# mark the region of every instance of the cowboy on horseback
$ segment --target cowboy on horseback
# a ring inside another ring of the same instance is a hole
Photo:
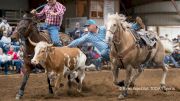
[[[30,12],[40,18],[41,17],[45,16],[45,24],[42,26],[47,30],[48,30],[49,33],[52,41],[55,47],[56,46],[62,46],[61,41],[60,43],[59,32],[62,21],[64,13],[66,10],[65,6],[64,6],[60,3],[55,0],[47,0],[48,3],[45,6],[41,11],[42,12],[38,13],[37,14],[36,9],[34,9]]]
[[[154,35],[152,37],[152,34],[149,34],[148,31],[145,30],[145,26],[142,20],[139,16],[137,16],[134,23],[131,23],[131,29],[133,30],[131,30],[133,34],[137,40],[137,42],[140,46],[141,47],[145,46],[144,45],[149,47],[149,49],[155,48],[154,47],[157,40]]]
[[[141,29],[145,29],[145,26],[141,18],[140,17],[136,17],[136,19],[135,23],[132,24],[131,28],[135,30],[136,31],[140,30]]]

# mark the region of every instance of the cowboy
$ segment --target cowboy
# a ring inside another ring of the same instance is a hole
[[[100,26],[100,27],[97,26],[95,21],[91,19],[87,20],[87,21],[85,25],[88,29],[89,32],[83,36],[77,39],[72,41],[68,46],[69,47],[75,47],[83,44],[89,42],[87,43],[92,43],[92,45],[96,47],[98,50],[101,57],[107,61],[109,61],[109,54],[110,50],[108,44],[104,41],[105,39],[106,30],[104,26]]]
[[[49,33],[52,41],[55,47],[56,46],[61,46],[61,44],[59,36],[59,32],[63,17],[64,13],[66,10],[65,6],[64,6],[60,3],[55,0],[47,0],[48,3],[47,4],[41,11],[40,13],[37,13],[35,9],[32,10],[31,13],[36,15],[36,16],[40,18],[44,16],[45,16],[45,23],[43,27],[47,30],[48,30]]]
[[[131,28],[135,30],[135,31],[139,31],[141,29],[145,29],[145,26],[141,18],[140,17],[136,17],[135,23],[132,23],[132,24]]]

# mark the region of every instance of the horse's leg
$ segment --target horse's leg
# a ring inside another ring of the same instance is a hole
[[[160,86],[161,90],[165,92],[166,91],[166,87],[165,80],[167,75],[168,69],[168,64],[167,66],[164,62],[162,68],[163,69],[163,73],[162,78],[160,84]]]
[[[113,63],[111,63],[111,65],[113,76],[113,83],[116,85],[118,85],[119,82],[117,81],[119,72],[119,68],[118,68],[117,64]]]
[[[161,88],[160,86],[161,90],[166,91],[165,80],[167,75],[168,69],[168,64],[167,66],[164,62],[164,59],[165,53],[163,53],[163,47],[162,50],[160,46],[159,49],[156,53],[155,58],[154,56],[153,60],[158,66],[162,67],[163,71],[162,79],[161,80],[160,84]]]
[[[134,83],[137,78],[139,77],[143,70],[142,67],[139,67],[136,74],[134,75],[130,84],[131,87],[134,87]]]
[[[22,82],[17,95],[16,94],[16,99],[21,99],[21,98],[24,94],[25,87],[29,77],[30,73],[30,69],[26,69],[28,70],[24,71],[23,81]]]
[[[123,99],[128,96],[128,89],[133,77],[132,74],[133,71],[132,66],[128,65],[126,69],[126,77],[125,84],[125,88],[123,88],[123,92],[118,96],[118,99]]]

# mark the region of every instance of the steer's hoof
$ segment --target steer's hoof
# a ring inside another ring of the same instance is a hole
[[[21,95],[17,94],[15,99],[18,100],[19,100],[23,97]]]

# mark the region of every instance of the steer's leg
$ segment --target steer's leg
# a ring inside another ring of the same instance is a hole
[[[24,94],[25,87],[29,77],[30,73],[30,69],[26,69],[28,70],[24,71],[23,81],[22,82],[18,92],[16,96],[16,99],[21,99],[21,98]],[[28,66],[28,67],[30,66],[26,65],[24,66]],[[24,67],[23,66],[23,68],[24,68]]]
[[[50,82],[50,79],[47,74],[47,78],[48,84],[49,94],[53,94],[53,90]]]
[[[55,81],[55,94],[57,94],[59,88],[63,86],[64,86],[63,83],[63,77],[62,73],[58,73],[60,74],[57,74],[57,77]]]
[[[79,77],[78,75],[79,80],[78,87],[77,91],[80,92],[82,91],[82,84],[85,77],[85,74],[83,70],[79,72]]]

